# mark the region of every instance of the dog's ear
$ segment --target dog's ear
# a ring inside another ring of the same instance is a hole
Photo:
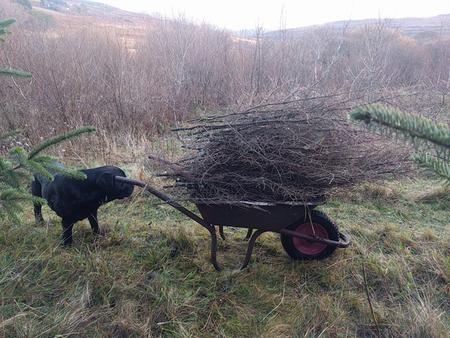
[[[99,175],[99,176],[96,180],[96,185],[102,189],[106,194],[107,196],[113,194],[114,190],[115,182],[114,175],[113,175],[109,173],[103,173]]]

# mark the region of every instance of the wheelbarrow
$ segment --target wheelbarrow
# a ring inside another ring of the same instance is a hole
[[[141,187],[144,191],[152,194],[201,225],[210,232],[211,240],[211,262],[217,271],[221,270],[217,260],[217,239],[216,226],[218,227],[220,236],[225,239],[223,227],[228,226],[244,228],[248,229],[247,235],[248,245],[246,254],[241,269],[246,268],[249,264],[255,243],[258,237],[265,232],[271,232],[280,233],[281,241],[283,248],[292,259],[303,260],[323,259],[331,255],[336,248],[345,248],[349,246],[350,242],[348,235],[341,233],[335,223],[322,212],[313,209],[320,204],[324,204],[324,200],[313,201],[306,203],[288,203],[242,202],[238,204],[225,203],[215,204],[197,203],[196,206],[201,216],[187,209],[168,195],[141,181],[115,175],[115,180]]]

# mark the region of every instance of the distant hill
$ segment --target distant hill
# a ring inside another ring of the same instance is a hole
[[[161,19],[147,14],[130,12],[101,3],[91,1],[77,0],[33,0],[31,3],[33,8],[31,14],[35,21],[40,20],[48,24],[41,27],[51,34],[59,35],[62,32],[75,31],[81,28],[106,30],[115,33],[118,37],[122,39],[129,49],[134,49],[137,41],[145,37],[148,31],[156,27],[161,24]],[[30,28],[36,28],[32,24]]]
[[[327,23],[320,25],[308,26],[290,29],[287,30],[289,35],[300,35],[314,28],[327,27],[339,30],[357,28],[382,23],[396,29],[409,36],[417,38],[431,38],[444,35],[450,35],[450,14],[445,14],[432,17],[389,19],[370,19],[347,21],[338,21]],[[281,31],[271,31],[264,34],[269,37],[271,36],[276,37]]]
[[[105,19],[113,19],[122,22],[128,22],[138,20],[145,20],[150,18],[150,16],[145,14],[130,12],[105,4],[97,2],[84,0],[34,0],[32,3],[35,9],[47,10],[63,14],[79,16],[88,16]]]
[[[32,0],[33,10],[44,16],[50,16],[54,25],[53,30],[57,31],[61,28],[70,29],[87,26],[113,29],[133,45],[133,41],[143,37],[149,28],[158,26],[161,22],[160,18],[146,14],[126,11],[106,4],[84,0]],[[450,36],[450,13],[431,17],[388,19],[370,19],[347,21],[338,21],[317,25],[288,29],[287,33],[292,36],[301,35],[314,28],[326,27],[338,30],[362,27],[381,23],[396,29],[409,36],[420,39],[430,39],[442,36]],[[277,37],[281,31],[270,31],[265,33],[265,37]],[[255,33],[251,31],[241,31],[238,35],[246,34],[250,37]]]

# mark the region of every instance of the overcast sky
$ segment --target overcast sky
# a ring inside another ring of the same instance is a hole
[[[224,0],[220,1],[214,0],[96,0],[117,7],[131,11],[151,13],[157,13],[170,17],[182,14],[196,21],[203,21],[218,26],[234,30],[251,29],[260,24],[267,30],[280,28],[280,17],[284,18],[286,28],[298,27],[340,20],[353,20],[371,18],[426,17],[441,14],[450,14],[450,0],[317,0]]]

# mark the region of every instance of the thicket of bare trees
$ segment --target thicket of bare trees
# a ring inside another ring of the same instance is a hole
[[[182,20],[161,20],[159,24],[149,26],[145,37],[120,34],[110,29],[92,29],[68,30],[42,29],[35,19],[15,31],[15,40],[4,43],[0,52],[0,63],[7,64],[14,59],[14,65],[33,73],[33,79],[7,79],[0,82],[0,129],[24,128],[30,130],[32,138],[80,125],[91,124],[108,132],[121,131],[150,134],[164,130],[167,126],[190,117],[203,110],[216,110],[229,105],[258,103],[282,97],[287,98],[306,88],[319,93],[342,92],[373,99],[387,92],[391,98],[394,91],[398,105],[404,108],[413,107],[434,117],[449,107],[450,83],[450,40],[444,37],[425,40],[417,40],[403,35],[384,23],[369,27],[340,31],[324,28],[319,28],[294,36],[283,30],[277,35],[266,35],[258,28],[254,36],[239,36],[205,25],[196,25]]]

